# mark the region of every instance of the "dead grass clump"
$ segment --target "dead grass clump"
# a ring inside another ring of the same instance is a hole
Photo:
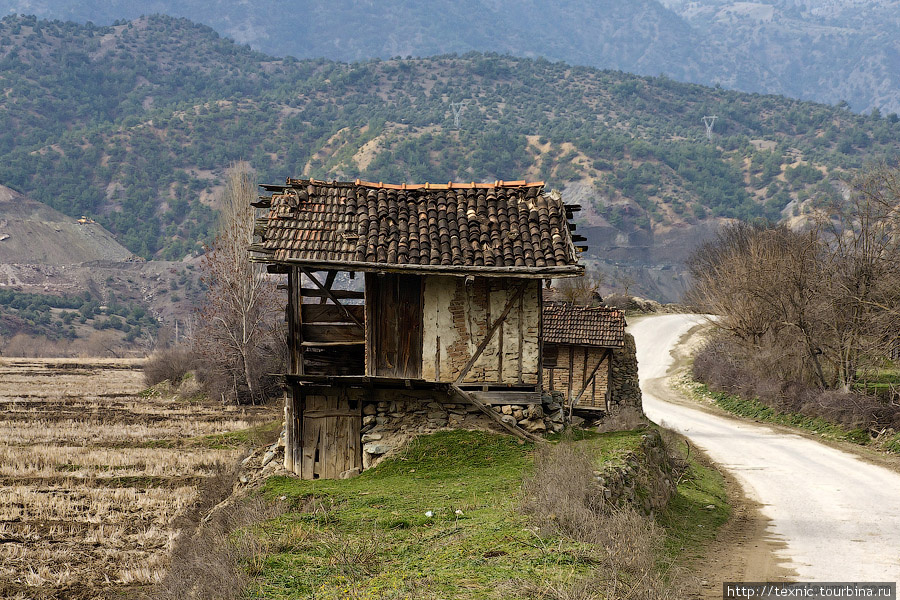
[[[633,430],[648,425],[648,421],[645,415],[638,408],[630,406],[623,406],[620,410],[604,418],[596,429],[599,433]]]
[[[176,543],[171,560],[171,567],[152,594],[152,598],[159,600],[229,600],[243,597],[244,591],[251,578],[261,573],[272,550],[272,543],[252,532],[254,527],[277,516],[286,510],[286,506],[272,505],[257,497],[244,497],[217,508],[192,531],[184,531]]]
[[[152,386],[168,380],[173,386],[179,385],[187,373],[195,368],[197,364],[197,360],[191,348],[183,346],[177,346],[157,351],[147,359],[144,365],[144,379],[147,386]]]
[[[588,541],[589,531],[604,513],[605,500],[599,490],[590,457],[572,443],[561,443],[554,446],[541,447],[536,455],[534,475],[525,482],[525,511],[533,516],[545,534],[563,533],[578,540]]]
[[[593,562],[597,565],[589,575],[566,582],[540,582],[541,596],[563,600],[619,599],[667,600],[681,597],[682,591],[675,581],[657,569],[657,559],[662,552],[663,531],[651,517],[644,516],[632,507],[615,507],[606,502],[598,485],[590,457],[574,444],[565,442],[541,448],[536,456],[534,474],[525,483],[524,509],[536,520],[544,535],[564,535],[593,546],[596,552]],[[533,594],[538,591],[533,584],[523,583],[524,591]]]
[[[337,567],[341,573],[352,580],[356,580],[376,573],[380,564],[379,553],[379,538],[377,526],[373,525],[371,531],[367,528],[362,535],[347,535],[331,531],[325,532],[318,541],[326,551],[330,564]]]

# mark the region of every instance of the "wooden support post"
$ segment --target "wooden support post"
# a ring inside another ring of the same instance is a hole
[[[490,407],[486,405],[479,400],[472,394],[462,389],[455,384],[450,384],[449,389],[450,393],[459,397],[462,401],[471,403],[497,423],[514,435],[526,441],[530,441],[536,443],[545,443],[544,439],[528,432],[523,429],[516,424],[508,423],[502,420],[501,416]]]
[[[294,433],[292,428],[293,420],[292,386],[286,386],[284,393],[285,444],[284,453],[284,468],[288,471],[294,473],[294,468],[293,443]]]
[[[301,476],[302,420],[302,399],[300,386],[293,384],[289,384],[285,393],[285,448],[284,462],[285,470]]]
[[[524,332],[524,304],[525,300],[524,294],[519,296],[518,311],[518,338],[517,377],[517,382],[521,385],[523,382],[523,370],[524,348],[524,341],[525,337]],[[539,362],[538,373],[542,370]]]
[[[302,467],[303,427],[303,413],[305,406],[305,401],[303,395],[302,387],[298,385],[292,385],[292,393],[294,405],[292,421],[294,430],[293,450],[294,462],[294,473],[302,478],[304,474]]]
[[[576,405],[578,401],[587,389],[592,381],[593,381],[597,371],[607,356],[603,355],[593,369],[590,374],[589,378],[584,383],[582,388],[574,399],[572,399],[569,408],[569,417],[571,418],[574,406]],[[584,352],[587,352],[586,348]]]
[[[304,374],[302,322],[302,297],[300,291],[300,273],[296,267],[292,267],[288,275],[288,340],[290,360],[290,373],[294,375],[300,375]]]
[[[454,383],[456,385],[460,384],[481,355],[497,330],[504,321],[512,308],[518,299],[524,292],[527,284],[523,283],[518,288],[514,294],[508,300],[502,313],[490,327],[485,337],[481,342],[473,355],[464,367],[457,377]]]
[[[613,351],[608,349],[606,355],[608,361],[607,380],[607,388],[605,396],[605,401],[607,413],[609,413],[611,409],[612,398],[613,380],[612,382],[613,372],[612,367]]]

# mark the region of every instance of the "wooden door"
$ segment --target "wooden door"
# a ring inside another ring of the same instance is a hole
[[[362,421],[362,391],[334,387],[330,388],[315,388],[304,392],[304,407],[302,419],[301,454],[300,476],[304,479],[335,479],[345,475],[358,474],[362,469],[361,425]]]
[[[423,277],[416,275],[366,274],[366,321],[368,351],[367,364],[367,374],[376,376],[417,379],[421,378],[422,366],[423,310]]]

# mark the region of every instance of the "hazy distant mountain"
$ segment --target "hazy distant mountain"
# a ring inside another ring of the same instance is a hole
[[[834,104],[844,99],[856,110],[900,111],[900,0],[761,0],[753,3],[730,0],[521,0],[344,0],[289,2],[282,0],[229,1],[217,0],[115,0],[87,3],[80,0],[0,0],[0,14],[12,12],[101,24],[152,13],[180,16],[209,25],[222,34],[274,56],[321,57],[344,61],[482,51],[548,59],[652,75],[664,73],[675,79],[723,86],[744,91],[777,93]]]
[[[860,115],[841,108],[780,97],[751,94],[545,61],[476,53],[409,60],[375,60],[348,65],[324,60],[278,59],[238,45],[203,26],[171,17],[155,16],[106,27],[8,17],[0,21],[0,78],[6,91],[0,109],[0,182],[74,218],[87,214],[112,232],[120,243],[145,258],[177,259],[200,250],[214,221],[212,206],[224,169],[237,160],[249,160],[263,181],[278,181],[287,176],[369,179],[375,181],[485,181],[526,178],[564,189],[586,207],[582,218],[603,230],[595,239],[652,253],[650,238],[678,227],[701,224],[714,217],[749,219],[804,215],[803,209],[837,194],[832,182],[872,160],[896,157],[900,151],[900,120],[895,116]],[[706,115],[718,115],[710,140],[702,123]],[[457,127],[450,102],[465,102]]]

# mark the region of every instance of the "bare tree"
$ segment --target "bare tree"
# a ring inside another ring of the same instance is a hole
[[[220,196],[221,211],[218,233],[202,262],[202,278],[208,289],[205,303],[198,314],[198,329],[195,336],[195,345],[205,364],[204,375],[211,392],[231,396],[239,401],[247,399],[254,403],[264,400],[266,374],[282,370],[278,360],[284,350],[276,326],[279,304],[275,282],[268,276],[264,265],[250,262],[248,250],[253,239],[256,211],[250,204],[257,196],[255,174],[246,163],[240,163],[229,169],[225,187]]]
[[[893,353],[900,333],[900,172],[881,166],[866,172],[853,181],[848,197],[820,211],[811,230],[796,233],[783,226],[734,225],[721,232],[716,239],[700,247],[689,262],[693,280],[692,299],[704,310],[721,315],[720,325],[744,345],[749,360],[761,362],[760,374],[777,375],[784,380],[806,372],[800,379],[814,379],[820,387],[849,389],[869,372],[877,372]],[[796,364],[798,356],[809,368]],[[760,357],[770,358],[762,365]]]
[[[836,342],[835,367],[840,384],[847,388],[857,379],[859,370],[874,367],[874,362],[890,355],[891,346],[897,338],[900,309],[900,185],[897,172],[882,165],[859,175],[851,184],[851,194],[848,200],[831,206],[821,217],[823,236],[828,263],[826,297],[830,310],[826,321]]]
[[[604,274],[599,270],[592,270],[586,272],[583,276],[575,278],[566,278],[561,280],[557,287],[558,292],[561,299],[573,304],[580,305],[589,305],[594,304],[599,297],[599,290],[604,280]]]
[[[820,386],[829,387],[821,362],[823,343],[819,286],[822,280],[819,238],[815,231],[803,233],[793,232],[783,226],[768,227],[737,224],[724,230],[713,240],[701,246],[688,262],[694,285],[690,298],[705,310],[722,316],[720,325],[744,343],[750,351],[758,351],[762,345],[773,346],[773,339],[786,348],[801,347]],[[802,372],[802,368],[777,362],[772,368]]]
[[[616,281],[618,285],[622,288],[622,293],[626,298],[629,297],[629,290],[636,282],[635,278],[627,272],[623,270],[617,272]]]

